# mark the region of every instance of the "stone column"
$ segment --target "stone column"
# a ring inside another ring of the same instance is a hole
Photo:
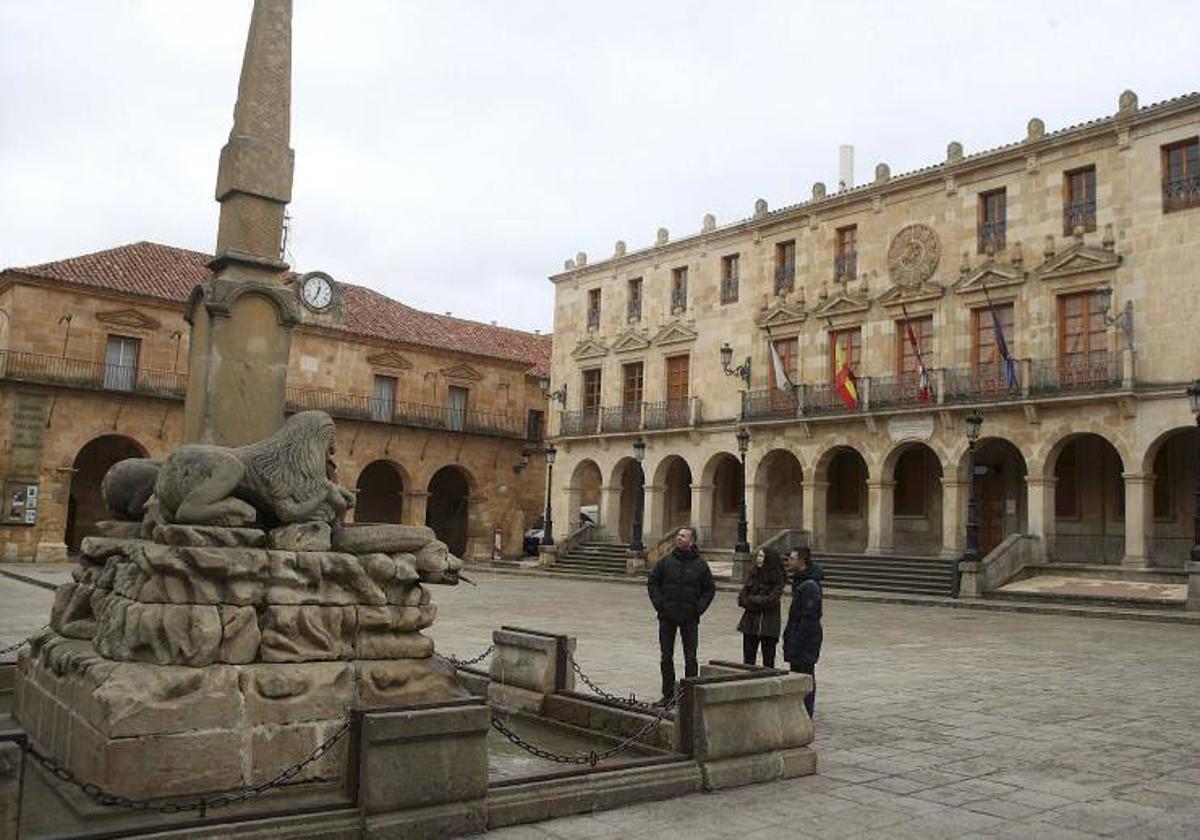
[[[1125,549],[1122,565],[1134,568],[1145,568],[1150,564],[1146,551],[1147,521],[1152,509],[1153,475],[1144,473],[1123,473],[1125,497]]]
[[[1027,476],[1025,480],[1027,488],[1027,506],[1028,530],[1030,534],[1040,538],[1036,552],[1039,562],[1045,562],[1049,559],[1050,545],[1055,533],[1055,490],[1056,478]]]
[[[713,485],[692,484],[691,489],[691,524],[699,528],[708,528],[707,538],[711,539],[715,523],[713,515]],[[702,544],[701,548],[708,548],[712,546]]]
[[[422,526],[426,524],[427,502],[430,494],[425,491],[412,491],[403,493],[404,500],[402,514],[402,522],[405,524]]]
[[[807,479],[802,481],[802,516],[803,528],[809,532],[813,549],[822,548],[824,544],[826,523],[828,482]]]
[[[965,517],[969,485],[967,481],[954,478],[941,478],[943,517],[942,531],[943,537],[942,556],[948,558],[961,558],[965,544]]]
[[[665,530],[664,512],[663,508],[665,501],[665,487],[661,485],[654,485],[646,484],[644,488],[645,497],[644,502],[643,535],[643,543],[650,549],[662,536]]]
[[[620,539],[620,528],[621,498],[622,488],[618,485],[602,485],[599,489],[599,513],[600,525],[609,536],[614,539]]]
[[[885,554],[893,550],[893,507],[895,482],[885,480],[867,481],[868,499],[868,536],[866,552],[870,554]]]
[[[767,486],[763,484],[747,484],[746,490],[747,498],[748,541],[753,548],[760,542],[759,529],[765,526],[766,522]]]

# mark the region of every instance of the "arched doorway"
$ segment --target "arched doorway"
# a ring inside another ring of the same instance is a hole
[[[1146,551],[1151,565],[1160,567],[1185,568],[1195,539],[1194,528],[1195,496],[1197,457],[1197,430],[1193,425],[1166,432],[1148,450],[1143,470],[1153,474],[1153,486],[1151,508],[1148,512],[1146,527],[1147,543]]]
[[[1025,481],[1027,470],[1025,459],[1015,445],[1003,438],[985,438],[976,445],[974,485],[979,527],[979,548],[981,556],[985,556],[1009,535],[1015,533],[1026,533],[1028,528],[1028,508]],[[963,470],[967,464],[964,454]]]
[[[883,473],[886,478],[890,467],[891,477],[894,482],[892,489],[892,540],[896,552],[902,554],[937,555],[942,547],[942,469],[940,459],[930,447],[922,443],[907,443],[895,450],[885,463]]]
[[[1119,564],[1124,556],[1124,532],[1125,498],[1122,460],[1114,445],[1095,433],[1085,433],[1072,436],[1058,444],[1058,453],[1053,459],[1055,522],[1053,536],[1047,547],[1050,558],[1056,562],[1098,564]]]
[[[577,464],[572,473],[568,489],[568,510],[555,516],[563,516],[566,528],[560,528],[565,535],[576,530],[585,516],[592,522],[599,524],[600,489],[602,484],[602,474],[597,464],[588,458]]]
[[[467,546],[469,515],[469,499],[471,495],[471,484],[468,473],[460,466],[448,465],[438,470],[429,481],[426,515],[426,524],[433,529],[438,539],[445,543],[454,557],[463,557]]]
[[[712,487],[711,512],[707,523],[701,521],[699,538],[703,547],[730,549],[736,544],[743,481],[741,466],[738,458],[728,453],[718,453],[709,464],[704,472],[712,477],[705,483]]]
[[[356,522],[367,523],[401,523],[404,482],[399,468],[392,462],[385,460],[377,460],[368,464],[361,472],[356,485],[358,492],[354,516]]]
[[[68,512],[64,539],[70,552],[78,551],[82,538],[92,533],[94,523],[107,517],[101,494],[101,483],[105,475],[113,465],[125,459],[146,457],[146,451],[132,439],[118,435],[105,435],[92,440],[83,446],[72,463],[73,470],[68,501]]]
[[[633,458],[623,458],[614,469],[614,485],[620,488],[618,519],[618,540],[625,543],[631,542],[638,495],[642,492],[643,483],[641,465]]]
[[[826,469],[828,487],[826,493],[826,534],[821,543],[830,551],[862,552],[866,549],[868,538],[868,526],[867,519],[868,507],[867,484],[868,472],[865,460],[858,451],[850,447],[837,447],[829,457]]]
[[[757,470],[755,483],[759,493],[755,507],[755,525],[754,544],[761,544],[784,530],[803,528],[803,471],[800,462],[792,452],[782,449],[770,451],[760,462]]]
[[[679,527],[692,525],[691,495],[692,475],[689,465],[681,456],[671,455],[660,462],[655,474],[655,485],[662,487],[661,510],[657,520],[662,523],[664,533]],[[647,535],[648,540],[661,538],[663,534]]]

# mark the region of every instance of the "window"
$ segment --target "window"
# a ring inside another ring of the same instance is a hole
[[[977,227],[978,253],[992,253],[1000,251],[1005,247],[1006,217],[1006,190],[1002,188],[980,194],[979,198]]]
[[[688,271],[687,267],[679,267],[672,270],[671,305],[671,310],[672,314],[679,312],[685,311],[687,307],[687,297]]]
[[[1101,297],[1094,292],[1085,292],[1059,297],[1059,385],[1067,386],[1106,380],[1108,373],[1108,352],[1107,329]]]
[[[1079,514],[1078,473],[1078,462],[1076,456],[1079,441],[1074,441],[1063,448],[1058,457],[1055,467],[1055,516],[1061,518],[1077,518]]]
[[[1013,347],[1014,307],[1010,302],[972,310],[972,335],[971,354],[972,374],[976,390],[987,392],[1002,392],[1009,389],[1002,357],[996,335],[995,324],[999,323],[1002,336],[1012,358],[1016,358]]]
[[[370,413],[371,419],[380,422],[391,422],[395,415],[395,405],[397,390],[397,381],[396,377],[376,375],[374,379]]]
[[[622,403],[626,406],[634,406],[643,402],[644,390],[644,366],[642,362],[623,364]]]
[[[460,431],[464,430],[468,401],[469,389],[461,386],[449,386],[446,408],[446,427],[452,431]]]
[[[600,315],[601,293],[601,289],[590,289],[588,295],[587,324],[589,328],[598,328],[600,323]]]
[[[793,291],[795,275],[795,240],[789,240],[775,244],[775,291],[777,295]]]
[[[836,251],[834,273],[834,280],[847,282],[856,278],[856,225],[852,225],[836,229]]]
[[[1096,231],[1096,212],[1095,167],[1090,166],[1064,173],[1064,235],[1071,236],[1077,227],[1082,227],[1084,231]]]
[[[527,416],[527,422],[526,441],[537,443],[543,441],[545,425],[544,410],[529,409]]]
[[[841,330],[830,332],[830,348],[829,352],[831,381],[835,379],[838,369],[838,348],[840,344],[845,356],[845,360],[849,362],[851,368],[858,376],[861,362],[861,327]]]
[[[630,321],[637,321],[641,319],[642,313],[642,278],[635,278],[629,280],[627,284],[627,319]]]
[[[582,393],[582,408],[586,411],[594,411],[599,409],[601,397],[601,368],[594,368],[582,371],[583,382]]]
[[[689,422],[689,356],[685,355],[666,358],[667,400],[666,413],[668,426],[673,427],[685,425]]]
[[[1163,211],[1168,212],[1200,206],[1200,138],[1193,137],[1188,140],[1162,147],[1163,191]]]
[[[137,338],[115,335],[109,335],[107,339],[104,378],[104,387],[111,390],[132,391],[136,381],[140,342]]]
[[[917,350],[908,336],[908,328],[911,326],[920,354],[927,370],[933,370],[932,358],[933,320],[931,315],[896,322],[897,357],[897,374],[901,375],[918,373],[920,369]]]
[[[721,304],[727,304],[737,302],[738,296],[739,254],[734,254],[722,257],[721,290]]]
[[[789,382],[794,385],[798,384],[798,337],[773,340],[772,345],[779,358],[782,368]],[[779,386],[774,359],[771,359],[768,368],[768,378],[770,388],[775,389]]]
[[[931,453],[925,447],[915,446],[902,453],[898,459],[895,467],[894,514],[898,516],[923,517],[927,515],[927,507],[930,494],[929,477],[931,472],[929,458]]]

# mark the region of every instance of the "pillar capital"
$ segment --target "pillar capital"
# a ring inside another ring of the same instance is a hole
[[[1124,472],[1120,474],[1124,481],[1128,483],[1152,483],[1155,477],[1153,473],[1137,472]]]

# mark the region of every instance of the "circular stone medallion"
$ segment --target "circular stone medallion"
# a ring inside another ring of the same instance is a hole
[[[940,257],[940,244],[936,233],[927,225],[918,223],[907,226],[895,235],[889,247],[887,258],[889,273],[894,284],[901,285],[917,285],[929,279],[935,273]]]

